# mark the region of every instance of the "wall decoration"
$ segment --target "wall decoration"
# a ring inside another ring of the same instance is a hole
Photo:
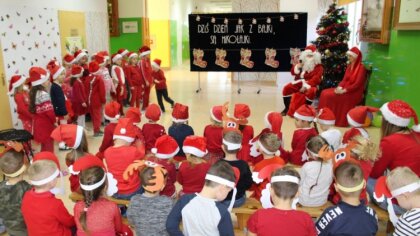
[[[360,40],[366,42],[376,43],[387,44],[389,43],[390,33],[391,13],[392,9],[392,0],[363,0],[362,11],[362,15],[360,27]]]
[[[138,22],[136,21],[124,21],[126,22],[122,22],[122,33],[138,33]]]
[[[93,52],[105,51],[103,50],[109,51],[110,46],[109,39],[108,17],[106,12],[85,12],[86,30],[86,39],[87,45],[85,45],[88,52]]]
[[[108,21],[108,24],[110,36],[115,37],[119,36],[120,32],[119,31],[119,25],[118,21],[119,17],[118,12],[118,0],[107,0]]]
[[[265,72],[286,71],[290,71],[290,48],[303,48],[306,46],[307,26],[307,13],[239,13],[217,14],[189,14],[190,51],[191,71],[226,71],[249,72]]]
[[[410,0],[396,0],[394,15],[394,28],[398,30],[420,30],[420,1]]]
[[[73,54],[78,50],[80,49],[84,49],[84,47],[83,42],[81,37],[77,36],[75,37],[66,37],[65,40],[66,53]]]

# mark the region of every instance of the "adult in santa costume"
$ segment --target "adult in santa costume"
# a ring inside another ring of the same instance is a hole
[[[305,49],[300,55],[300,62],[297,64],[292,66],[291,70],[291,74],[295,77],[293,82],[287,84],[283,89],[283,96],[285,107],[283,114],[284,115],[294,116],[293,115],[296,109],[297,109],[306,102],[307,104],[311,104],[316,95],[317,87],[320,83],[323,75],[323,67],[321,63],[321,54],[316,51],[316,47],[313,45],[308,45]]]
[[[338,87],[326,89],[322,91],[319,101],[319,108],[327,107],[332,110],[336,117],[336,126],[343,127],[349,126],[346,117],[348,111],[360,103],[363,97],[364,87],[366,79],[366,70],[362,62],[362,54],[357,47],[352,47],[347,53],[349,63],[342,81],[339,83]]]
[[[150,59],[150,55],[151,51],[149,47],[147,46],[142,46],[139,51],[139,55],[140,59],[138,65],[144,82],[143,101],[142,110],[144,110],[148,107],[149,103],[149,99],[151,87],[153,86],[152,69]]]

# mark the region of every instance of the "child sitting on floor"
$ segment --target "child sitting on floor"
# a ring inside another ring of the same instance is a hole
[[[334,128],[335,123],[335,119],[336,119],[334,114],[329,108],[325,107],[321,109],[320,109],[317,115],[316,122],[319,126],[321,132],[320,135],[321,136],[327,140],[328,144],[332,146],[334,150],[336,150],[340,147],[341,143],[342,136],[340,131],[338,129]]]
[[[372,113],[379,111],[379,109],[374,107],[364,106],[359,106],[350,110],[347,114],[347,120],[349,124],[352,128],[351,128],[344,133],[342,143],[345,144],[353,137],[357,135],[360,135],[368,139],[370,138],[369,134],[365,128],[364,130],[366,120],[370,117],[374,117]]]
[[[139,142],[143,144],[143,146],[145,142],[142,130],[141,129],[138,125],[140,124],[141,120],[141,113],[139,108],[135,107],[129,107],[126,111],[125,118],[127,118],[131,119],[136,130],[137,135],[136,136],[136,141],[134,142]]]
[[[249,144],[249,142],[254,136],[254,130],[252,126],[248,124],[248,118],[250,117],[251,113],[249,106],[246,104],[235,104],[234,109],[234,118],[237,119],[237,123],[239,124],[239,129],[242,134],[242,146],[243,148],[238,152],[237,156],[239,160],[243,160],[247,162],[249,161],[249,148],[247,148]]]
[[[159,106],[155,104],[150,104],[146,109],[145,113],[145,117],[148,119],[148,123],[145,123],[142,128],[145,141],[146,152],[150,152],[150,151],[154,146],[157,139],[161,136],[166,134],[165,128],[161,125],[156,123],[160,120],[161,112]]]
[[[208,153],[205,158],[211,165],[224,157],[224,153],[222,149],[223,130],[222,119],[222,106],[213,106],[210,111],[210,120],[212,123],[208,125],[204,128],[204,132],[203,135],[206,140],[207,145]]]
[[[115,101],[111,101],[105,105],[104,114],[104,118],[109,121],[109,123],[104,129],[104,134],[102,142],[98,152],[96,155],[97,156],[102,159],[103,159],[103,155],[106,149],[112,146],[113,146],[114,142],[113,141],[113,137],[114,131],[120,117],[120,105],[119,103]]]
[[[189,113],[188,111],[189,107],[179,103],[176,103],[173,109],[172,116],[173,123],[172,124],[169,128],[168,130],[168,134],[176,140],[180,149],[175,158],[173,158],[177,161],[181,161],[185,160],[185,155],[182,149],[182,146],[184,141],[187,136],[194,135],[194,132],[192,127],[188,125]]]
[[[291,205],[296,197],[297,199],[300,178],[298,172],[291,167],[284,167],[274,171],[271,176],[271,183],[270,194],[274,207],[266,209],[258,209],[249,219],[247,225],[248,231],[247,235],[252,236],[258,235],[260,236],[283,235],[306,235],[315,236],[316,234],[315,228],[312,219],[308,213],[301,211],[294,210]]]

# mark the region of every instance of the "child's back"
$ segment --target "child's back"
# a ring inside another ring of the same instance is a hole
[[[174,123],[174,124],[170,126],[168,130],[168,134],[175,139],[178,144],[178,145],[180,148],[179,152],[175,155],[178,156],[185,156],[185,154],[182,149],[183,143],[186,137],[194,134],[193,128],[187,124],[181,123]]]
[[[208,125],[205,127],[203,136],[206,138],[207,142],[207,148],[210,154],[212,154],[222,156],[224,155],[223,151],[221,147],[222,144],[223,128],[222,126],[214,125],[210,124],[212,125]]]
[[[291,145],[292,149],[293,150],[289,152],[287,156],[290,163],[300,166],[304,164],[304,161],[302,161],[302,155],[305,150],[305,145],[308,140],[312,137],[318,135],[317,131],[313,128],[309,128],[307,129],[298,129],[294,131]]]
[[[182,187],[182,193],[185,194],[191,194],[196,192],[200,192],[204,184],[205,176],[211,165],[209,163],[205,162],[198,164],[192,165],[187,161],[182,161],[179,167],[177,176],[177,180]]]
[[[153,148],[155,143],[157,139],[158,138],[163,135],[166,134],[165,128],[161,125],[156,123],[147,123],[143,125],[142,129],[144,137],[146,150],[149,151]]]

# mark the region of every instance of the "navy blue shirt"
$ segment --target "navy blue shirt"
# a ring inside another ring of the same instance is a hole
[[[372,235],[376,235],[378,228],[378,219],[375,211],[371,208],[363,203],[357,206],[354,206],[341,201],[338,204],[338,205],[327,208],[323,213],[318,219],[315,226],[317,230],[318,235],[356,235],[365,236]]]
[[[54,81],[51,85],[50,92],[51,101],[53,106],[55,115],[58,116],[64,116],[68,114],[65,103],[65,97],[61,87],[57,84]]]
[[[178,156],[185,156],[185,155],[182,149],[184,140],[187,136],[194,135],[194,131],[193,131],[192,127],[186,124],[181,123],[178,123],[174,124],[169,127],[168,134],[175,139],[180,149],[180,151],[175,155]]]

